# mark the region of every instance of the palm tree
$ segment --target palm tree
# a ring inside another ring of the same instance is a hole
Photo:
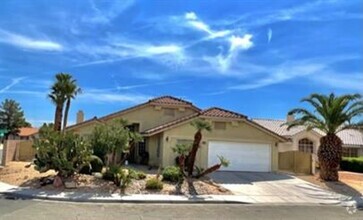
[[[65,86],[65,90],[64,90],[66,101],[66,105],[64,113],[63,127],[63,131],[67,126],[68,115],[70,108],[72,98],[73,99],[80,93],[82,92],[81,88],[76,84],[76,80],[74,78],[73,80],[71,76],[67,78],[68,80],[67,84]]]
[[[196,155],[202,139],[202,131],[206,130],[207,131],[211,131],[211,127],[210,123],[200,119],[199,119],[192,121],[191,125],[197,129],[197,130],[194,136],[194,139],[191,151],[189,152],[187,164],[188,170],[188,176],[192,176],[195,162]]]
[[[67,101],[67,104],[65,112],[65,121],[67,120],[69,108],[70,108],[70,100],[74,98],[80,91],[79,87],[76,85],[75,80],[73,80],[71,75],[66,73],[60,73],[55,76],[56,80],[53,85],[52,85],[50,94],[48,96],[51,100],[56,106],[54,124],[54,130],[59,131],[62,129],[62,124],[64,105]]]
[[[321,169],[320,172],[320,179],[327,181],[335,181],[339,180],[338,171],[342,155],[342,141],[336,134],[341,131],[347,129],[357,129],[362,126],[362,122],[357,122],[357,118],[363,114],[363,103],[361,95],[357,94],[336,96],[332,92],[329,96],[320,94],[312,94],[308,97],[301,100],[303,102],[307,102],[312,106],[314,111],[310,111],[302,108],[297,108],[290,111],[289,114],[297,114],[298,118],[292,122],[286,123],[289,129],[296,126],[306,126],[307,130],[316,128],[326,133],[327,134],[320,139],[320,144],[318,152],[318,157]]]

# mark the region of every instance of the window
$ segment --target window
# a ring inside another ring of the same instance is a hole
[[[314,146],[312,145],[314,145],[312,141],[306,138],[299,140],[299,144],[298,142],[299,147],[299,151],[307,153],[313,153]]]
[[[132,132],[138,132],[139,130],[139,124],[137,123],[132,123],[132,124],[125,126]]]
[[[219,130],[225,130],[226,128],[226,123],[224,122],[214,122],[214,129]]]
[[[342,156],[345,157],[358,157],[358,148],[351,148],[343,147],[343,151],[342,154],[343,152]]]
[[[175,115],[175,109],[171,108],[165,108],[164,111],[164,115],[166,116],[170,116],[174,117]]]

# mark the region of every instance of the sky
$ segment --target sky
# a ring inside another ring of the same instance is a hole
[[[184,0],[167,1],[131,0],[114,1],[78,0],[54,0],[51,5],[48,0],[2,0],[0,4],[0,101],[10,97],[20,103],[29,122],[36,126],[53,121],[55,108],[47,96],[55,74],[61,72],[71,73],[84,92],[72,102],[69,124],[74,124],[77,110],[84,110],[86,118],[99,117],[143,102],[156,96],[170,95],[190,101],[202,109],[217,106],[244,114],[251,118],[268,118],[283,119],[289,110],[303,105],[300,100],[312,93],[363,93],[363,4],[361,0],[280,0],[276,1],[262,0],[210,0],[206,1]]]

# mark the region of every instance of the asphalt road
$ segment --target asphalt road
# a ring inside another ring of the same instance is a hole
[[[27,200],[20,200],[6,199],[0,195],[0,219],[20,219],[24,220],[31,219],[37,220],[54,219],[65,219],[69,220],[74,219],[80,220],[107,219],[199,219],[221,219],[225,220],[230,219],[267,219],[272,220],[279,219],[299,219],[303,220],[307,219],[311,220],[316,219],[327,219],[331,220],[338,219],[347,219],[363,220],[363,211],[357,211],[350,215],[344,207],[322,206],[258,206],[250,205],[228,204],[213,205],[209,204],[116,204],[74,203],[45,201]]]

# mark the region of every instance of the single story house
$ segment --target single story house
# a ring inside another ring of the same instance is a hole
[[[313,129],[309,131],[303,126],[294,127],[287,131],[287,125],[283,125],[286,123],[294,120],[294,115],[287,115],[286,120],[264,119],[253,119],[254,122],[264,127],[269,130],[278,134],[284,137],[289,140],[286,142],[281,142],[278,144],[279,152],[292,151],[299,151],[311,153],[317,158],[317,154],[320,143],[320,138],[326,134],[324,132],[318,129]],[[358,130],[350,129],[341,131],[336,134],[343,141],[343,156],[348,157],[356,157],[363,156],[363,132]]]
[[[19,128],[19,133],[16,135],[9,135],[8,139],[11,140],[29,140],[33,137],[32,136],[37,134],[39,129],[38,128],[30,127],[21,127],[23,128]]]
[[[122,118],[128,121],[132,130],[137,131],[143,135],[144,141],[137,144],[134,148],[130,156],[130,162],[140,162],[146,151],[149,156],[149,165],[163,167],[175,164],[175,159],[177,155],[171,150],[179,143],[192,143],[196,129],[189,124],[198,117],[211,123],[212,127],[212,132],[203,131],[203,137],[197,157],[196,165],[201,168],[206,168],[219,162],[218,156],[223,156],[230,161],[230,166],[222,169],[233,171],[259,171],[263,172],[276,171],[278,168],[278,144],[289,141],[286,138],[272,130],[268,129],[244,115],[221,108],[214,107],[202,110],[195,106],[190,102],[170,96],[162,96],[143,103],[99,118],[95,117],[89,120],[83,121],[84,115],[82,111],[77,113],[77,123],[66,129],[82,135],[89,135],[97,124],[103,123],[107,123],[114,119]]]

